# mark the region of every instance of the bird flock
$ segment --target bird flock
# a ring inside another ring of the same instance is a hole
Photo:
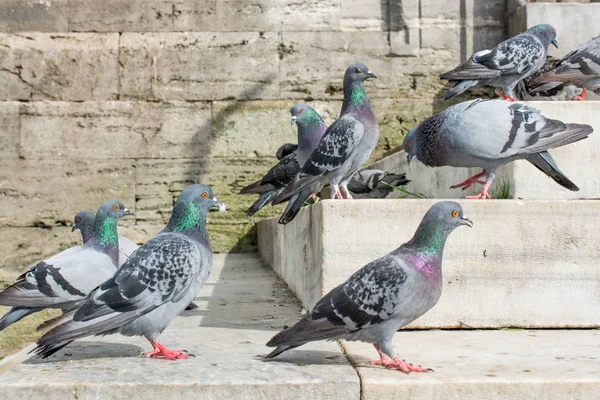
[[[212,270],[212,253],[206,226],[207,213],[213,208],[225,213],[227,205],[218,202],[209,185],[192,184],[178,196],[166,227],[140,247],[117,234],[117,220],[132,214],[119,200],[104,201],[95,214],[86,211],[75,214],[73,230],[80,229],[83,244],[63,251],[34,265],[0,294],[0,305],[13,307],[0,320],[0,331],[30,314],[49,308],[60,309],[63,314],[40,325],[37,330],[47,330],[33,351],[44,359],[75,340],[93,335],[117,334],[146,337],[154,349],[145,356],[172,360],[189,358],[189,352],[168,349],[158,340],[161,333],[185,308],[194,307],[193,300]],[[402,144],[409,163],[413,158],[430,167],[479,167],[483,171],[452,187],[464,189],[476,184],[484,186],[479,194],[468,198],[486,199],[498,167],[518,159],[526,160],[566,189],[580,190],[559,168],[548,151],[581,140],[593,133],[589,125],[566,123],[543,116],[538,109],[514,102],[519,94],[555,93],[571,85],[583,89],[574,100],[583,100],[587,90],[600,91],[600,37],[594,38],[556,61],[547,62],[548,45],[558,46],[556,30],[548,24],[538,25],[487,50],[476,52],[468,61],[439,77],[453,84],[443,98],[448,100],[480,84],[495,87],[502,100],[477,99],[462,102],[426,119],[407,134]],[[374,363],[406,373],[432,370],[403,361],[391,346],[394,333],[434,307],[442,292],[442,256],[447,236],[459,226],[474,226],[458,203],[444,200],[430,207],[410,240],[388,254],[367,264],[322,298],[309,313],[292,326],[276,334],[265,346],[274,347],[267,359],[312,341],[344,339],[372,343],[380,356]],[[297,127],[298,144],[283,144],[276,152],[278,162],[259,180],[240,190],[242,194],[258,194],[258,199],[245,211],[250,216],[269,204],[288,203],[278,222],[286,224],[293,220],[305,203],[328,185],[333,199],[352,199],[355,194],[382,198],[395,186],[407,184],[406,175],[359,168],[368,160],[379,139],[379,127],[365,88],[365,81],[378,78],[365,64],[353,64],[347,68],[343,77],[343,103],[339,117],[329,127],[313,108],[302,102],[291,107],[291,123]]]

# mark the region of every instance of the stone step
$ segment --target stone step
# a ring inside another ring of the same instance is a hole
[[[449,237],[444,254],[444,287],[442,296],[435,308],[412,324],[411,328],[480,328],[525,327],[559,328],[570,327],[595,327],[600,325],[600,309],[598,256],[600,200],[544,201],[494,200],[479,201],[460,200],[466,215],[474,221],[474,228],[460,227]],[[394,200],[380,199],[347,201],[325,200],[302,210],[292,222],[285,226],[277,224],[277,218],[263,220],[258,225],[259,250],[265,260],[286,283],[307,308],[312,308],[321,297],[367,263],[389,252],[410,239],[426,211],[439,200]]]
[[[571,191],[560,186],[527,161],[519,160],[500,167],[490,191],[493,197],[498,197],[502,187],[508,186],[508,198],[549,200],[556,199],[600,199],[600,179],[594,167],[600,156],[600,120],[596,117],[600,111],[600,101],[531,101],[522,103],[539,109],[544,116],[568,123],[581,123],[591,125],[595,130],[587,139],[549,151],[564,174],[572,180],[581,190]],[[482,186],[474,185],[465,191],[449,188],[471,176],[481,172],[481,168],[456,168],[448,167],[428,168],[414,158],[408,166],[405,152],[401,151],[373,163],[372,167],[394,172],[406,172],[407,177],[413,181],[404,188],[414,193],[420,193],[430,198],[460,198],[480,192]],[[395,191],[397,197],[405,194]]]
[[[209,280],[196,299],[200,309],[179,316],[161,337],[167,346],[186,349],[195,354],[195,358],[173,362],[147,359],[138,355],[150,349],[143,338],[124,338],[117,335],[78,341],[44,362],[30,357],[25,350],[0,363],[0,389],[4,397],[12,399],[44,398],[50,400],[72,397],[82,400],[101,398],[144,398],[149,400],[171,398],[234,399],[357,399],[404,398],[423,399],[460,397],[464,399],[514,399],[595,398],[600,388],[600,330],[538,331],[527,330],[455,331],[401,331],[395,335],[394,344],[400,356],[412,362],[432,368],[436,372],[405,375],[399,372],[369,365],[367,361],[376,357],[376,351],[368,344],[341,342],[315,342],[287,352],[270,362],[265,362],[262,357],[270,351],[263,344],[285,324],[290,325],[300,317],[300,306],[271,270],[262,264],[256,255],[215,255],[215,265]]]

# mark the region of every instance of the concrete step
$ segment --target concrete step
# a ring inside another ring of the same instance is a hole
[[[532,101],[521,103],[537,108],[547,117],[560,120],[566,123],[582,123],[591,125],[595,130],[587,139],[550,151],[560,168],[581,190],[572,192],[560,186],[528,162],[521,160],[513,162],[499,168],[490,192],[495,198],[502,186],[508,185],[508,198],[549,200],[556,199],[600,199],[600,179],[594,166],[600,155],[600,120],[596,117],[600,112],[600,101]],[[475,185],[465,191],[449,188],[455,184],[461,182],[470,176],[481,172],[481,168],[454,168],[450,167],[430,168],[413,159],[410,166],[407,164],[405,152],[401,151],[375,162],[371,168],[378,168],[394,172],[406,172],[408,178],[413,181],[404,188],[414,193],[421,193],[430,198],[461,198],[467,195],[476,194],[481,190],[481,186]],[[404,193],[395,191],[395,197],[400,196]]]
[[[600,327],[600,271],[598,267],[600,208],[600,200],[543,201],[495,200],[478,201],[459,200],[465,212],[474,222],[474,228],[460,227],[449,237],[444,254],[444,291],[436,307],[412,324],[412,328],[424,328],[575,327]],[[309,310],[321,297],[367,263],[391,251],[411,238],[423,215],[437,200],[383,200],[346,201],[326,200],[301,210],[297,217],[287,225],[279,225],[275,217],[258,223],[259,250],[263,258],[288,285]]]
[[[368,360],[375,358],[376,351],[368,344],[322,342],[310,344],[283,354],[272,362],[265,362],[262,357],[270,350],[263,345],[276,331],[300,318],[300,306],[271,270],[262,264],[256,255],[215,255],[215,267],[207,283],[196,300],[200,308],[180,316],[161,336],[165,344],[174,348],[186,348],[197,357],[174,362],[141,358],[139,352],[150,350],[144,339],[113,336],[77,341],[48,360],[29,359],[26,350],[0,363],[0,390],[4,398],[19,399],[43,398],[50,400],[74,397],[81,400],[142,398],[162,400],[174,398],[231,399],[368,399],[389,398],[440,399],[460,397],[467,400],[485,397],[492,399],[512,399],[596,398],[600,388],[600,330],[540,331],[523,330],[457,331],[402,331],[395,335],[394,344],[400,355],[408,360],[435,369],[433,373],[408,375],[368,365]]]

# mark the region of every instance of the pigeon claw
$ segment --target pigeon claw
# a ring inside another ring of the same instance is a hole
[[[382,353],[380,360],[376,360],[370,361],[370,365],[381,365],[388,369],[396,369],[407,374],[411,372],[433,372],[433,370],[429,368],[424,368],[420,366],[416,366],[411,363],[408,363],[401,359],[397,356],[393,358],[393,359]]]
[[[515,102],[516,101],[515,98],[505,95],[502,91],[498,90],[495,90],[496,94],[500,96],[503,100],[511,102]]]
[[[586,93],[586,89],[584,88],[581,93],[580,95],[573,97],[573,100],[578,101],[584,101],[585,99]]]
[[[159,342],[150,341],[154,349],[150,352],[145,353],[145,357],[150,358],[162,358],[170,360],[183,359],[187,359],[191,357],[196,357],[192,354],[190,354],[185,350],[169,350],[166,348]]]

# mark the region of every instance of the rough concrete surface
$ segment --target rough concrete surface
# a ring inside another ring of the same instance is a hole
[[[144,338],[125,338],[118,335],[77,341],[47,360],[30,359],[0,375],[0,387],[4,396],[15,400],[41,396],[47,399],[62,399],[75,396],[79,399],[106,398],[117,399],[139,398],[155,399],[199,397],[205,399],[242,398],[253,399],[360,399],[359,379],[337,344],[324,342],[283,356],[269,363],[262,359],[270,350],[263,345],[285,324],[293,324],[299,316],[300,306],[272,272],[260,262],[256,255],[215,255],[214,268],[207,282],[195,300],[200,309],[181,314],[160,338],[168,348],[185,349],[194,354],[195,358],[173,362],[140,357],[140,352],[151,350]]]
[[[597,259],[600,241],[595,237],[600,213],[600,202],[593,200],[573,201],[459,200],[466,215],[474,221],[474,228],[461,227],[451,234],[446,245],[443,264],[444,290],[441,299],[433,309],[413,323],[412,327],[471,328],[528,327],[600,327],[600,274]],[[324,201],[302,210],[292,222],[284,226],[278,225],[276,217],[258,223],[259,249],[264,259],[282,278],[307,308],[312,308],[318,299],[369,262],[388,253],[410,239],[426,211],[439,200],[385,200]]]
[[[435,331],[411,332],[399,331],[394,338],[394,345],[398,355],[409,362],[434,369],[431,373],[412,373],[408,376],[396,371],[369,365],[368,361],[378,358],[373,346],[356,342],[343,342],[351,361],[357,365],[362,385],[362,400],[389,398],[432,399],[512,399],[516,400],[545,399],[598,399],[600,391],[600,330],[567,330],[563,331],[543,330],[520,330],[515,331]]]

